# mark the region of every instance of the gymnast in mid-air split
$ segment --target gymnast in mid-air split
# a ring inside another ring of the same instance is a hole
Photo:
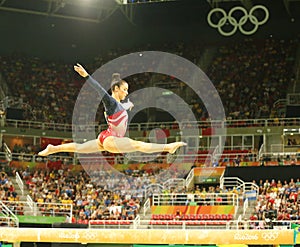
[[[148,143],[134,140],[125,136],[127,129],[127,125],[128,117],[127,110],[130,110],[134,106],[132,102],[128,101],[127,103],[121,103],[121,101],[125,99],[128,94],[128,83],[120,78],[120,74],[116,73],[112,74],[111,90],[113,95],[109,95],[107,91],[93,78],[86,71],[80,64],[74,65],[74,70],[81,76],[87,79],[87,81],[100,95],[104,104],[106,120],[108,124],[108,128],[100,133],[97,138],[98,139],[88,141],[84,143],[75,143],[75,142],[63,144],[55,146],[50,144],[45,149],[37,154],[41,156],[45,156],[56,153],[63,152],[92,153],[102,151],[107,151],[113,153],[121,153],[140,152],[147,153],[166,152],[173,154],[179,147],[186,146],[186,143],[182,142],[176,142],[165,144]]]

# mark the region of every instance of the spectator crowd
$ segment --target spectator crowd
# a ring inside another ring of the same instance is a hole
[[[275,101],[286,97],[287,89],[295,79],[295,73],[294,69],[297,44],[297,40],[277,40],[273,39],[259,40],[247,39],[243,42],[223,45],[214,47],[215,53],[205,71],[217,89],[224,106],[227,118],[232,119],[244,119],[278,117],[272,108]],[[84,82],[72,69],[73,65],[60,62],[48,62],[36,57],[27,57],[22,55],[0,56],[1,72],[6,82],[9,86],[9,92],[11,96],[21,99],[25,114],[24,119],[29,120],[57,123],[71,123],[76,98]],[[203,104],[196,94],[182,82],[170,75],[142,73],[125,78],[129,81],[131,92],[153,85],[165,85],[168,89],[172,90],[187,102],[191,107],[197,120],[204,120],[208,118],[208,114]],[[184,57],[200,66],[201,55],[207,48],[196,44],[189,44],[178,43],[174,44],[165,44],[160,47],[154,47],[150,45],[139,47],[139,50],[164,50]],[[123,50],[115,50],[100,55],[87,67],[90,73],[105,63],[124,54],[132,52]],[[102,104],[96,120],[101,123],[105,122],[102,115],[103,109]],[[135,66],[139,64],[127,64],[120,68],[120,74],[130,66]],[[137,105],[143,100],[133,96],[132,101]],[[178,68],[177,74],[184,73],[184,68]],[[146,119],[153,119],[150,114]],[[152,68],[143,68],[147,71]],[[88,103],[86,107],[91,107]]]
[[[260,180],[258,184],[259,188],[259,197],[256,203],[255,212],[251,215],[250,220],[255,221],[265,221],[272,226],[278,224],[278,221],[292,221],[299,222],[300,218],[300,178],[295,179],[297,180],[292,179],[289,181],[284,181],[272,179],[271,181],[267,180]],[[254,226],[257,228],[261,227],[261,225],[257,224]]]

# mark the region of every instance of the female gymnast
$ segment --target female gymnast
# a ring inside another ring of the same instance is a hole
[[[100,133],[97,139],[88,141],[82,144],[76,143],[70,143],[54,146],[50,144],[42,151],[37,154],[41,156],[46,156],[54,153],[63,152],[92,153],[102,151],[107,151],[113,153],[127,153],[139,151],[145,153],[167,152],[173,154],[180,146],[186,146],[186,143],[182,142],[175,142],[167,144],[163,144],[149,143],[138,141],[125,137],[127,126],[128,117],[127,110],[132,108],[134,105],[129,101],[123,104],[120,102],[125,99],[128,94],[128,83],[120,78],[120,74],[113,73],[111,87],[112,95],[109,95],[103,87],[95,79],[94,80],[80,64],[74,65],[74,70],[81,76],[87,79],[87,80],[99,93],[102,99],[105,109],[106,120],[108,124],[108,128]]]

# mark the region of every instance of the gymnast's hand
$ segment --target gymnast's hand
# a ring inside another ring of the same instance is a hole
[[[74,65],[74,69],[79,75],[83,77],[87,77],[89,75],[85,69],[84,70],[83,66],[78,63],[76,64],[78,65]]]
[[[127,102],[121,103],[124,109],[127,110],[131,111],[131,110],[134,106],[134,105],[128,98]]]
[[[134,104],[128,99],[127,103],[129,104],[129,111],[131,111],[134,106]]]

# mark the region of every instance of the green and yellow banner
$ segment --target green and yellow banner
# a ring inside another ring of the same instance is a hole
[[[291,228],[295,230],[295,240],[296,244],[300,244],[300,224],[298,224],[292,223],[291,226]]]

